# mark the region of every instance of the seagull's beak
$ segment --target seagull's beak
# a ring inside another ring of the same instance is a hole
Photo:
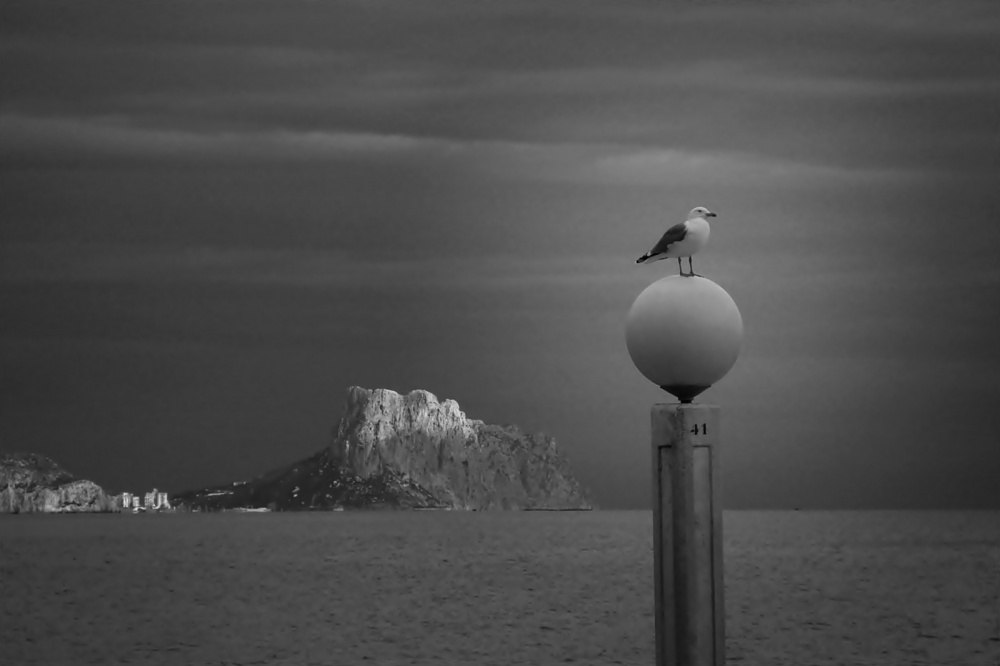
[[[706,212],[706,217],[717,217],[717,214],[713,212],[708,212],[707,214]]]

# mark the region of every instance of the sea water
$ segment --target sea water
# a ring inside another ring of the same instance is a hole
[[[25,515],[0,517],[0,662],[3,666],[101,664],[273,664],[277,665],[428,664],[654,664],[651,512],[602,511],[565,513],[365,512],[321,513],[105,515]],[[727,662],[742,665],[1000,665],[1000,512],[725,512]]]

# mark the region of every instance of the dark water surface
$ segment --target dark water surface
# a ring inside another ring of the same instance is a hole
[[[34,515],[0,516],[0,663],[4,666],[94,664],[326,664],[654,664],[652,569],[652,518],[650,512],[540,513],[343,513],[120,515],[73,516]],[[1000,658],[1000,512],[726,512],[727,662],[742,665],[999,665]]]

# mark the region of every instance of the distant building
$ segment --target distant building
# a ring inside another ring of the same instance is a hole
[[[140,496],[127,492],[123,492],[120,497],[120,505],[123,510],[127,510],[131,509],[134,510],[140,508],[142,505]]]
[[[169,500],[168,493],[158,491],[155,487],[152,492],[145,493],[144,495],[123,492],[120,497],[120,505],[123,510],[127,510],[131,509],[133,512],[144,511],[149,511],[168,510],[172,508]]]
[[[160,510],[171,508],[167,492],[159,492],[154,488],[153,494],[154,496],[154,508]]]

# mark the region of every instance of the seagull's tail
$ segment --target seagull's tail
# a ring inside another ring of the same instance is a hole
[[[647,253],[637,259],[636,262],[638,264],[642,264],[646,262],[650,257],[650,253]]]

